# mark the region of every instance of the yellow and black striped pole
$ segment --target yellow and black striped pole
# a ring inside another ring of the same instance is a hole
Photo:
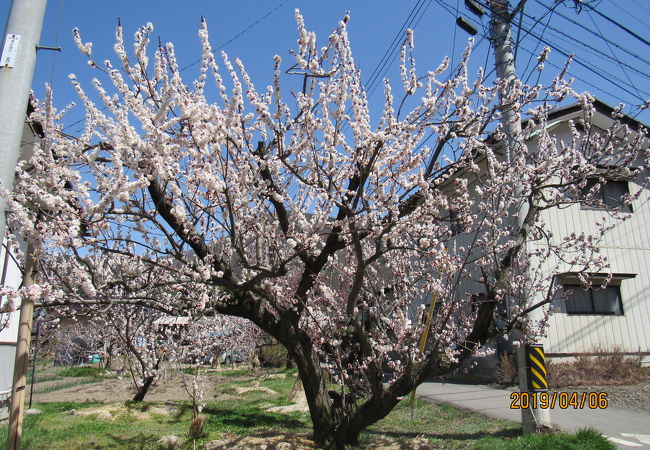
[[[528,386],[528,391],[536,392],[548,390],[548,385],[547,376],[543,346],[536,344],[527,344],[525,349],[526,355],[527,382]]]
[[[539,344],[527,344],[522,346],[518,349],[519,383],[519,387],[522,394],[525,394],[526,398],[533,400],[528,402],[528,407],[521,407],[522,426],[522,430],[525,434],[539,431],[550,426],[550,411],[548,402],[545,403],[538,400],[541,394],[548,391],[548,383],[544,351],[543,346]]]

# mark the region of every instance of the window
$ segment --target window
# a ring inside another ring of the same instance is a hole
[[[567,294],[566,303],[566,312],[569,314],[591,314],[614,315],[623,315],[620,287],[619,285],[610,285],[604,288],[593,286],[585,290],[582,286],[577,285],[566,284],[562,286]]]
[[[568,272],[556,275],[556,279],[561,285],[565,295],[562,296],[563,310],[568,314],[585,314],[618,315],[624,315],[622,303],[621,287],[623,280],[635,278],[637,274],[625,273],[614,273],[610,274],[600,273],[587,273]],[[588,278],[592,286],[586,289],[580,282],[579,276]],[[608,286],[603,288],[602,283],[609,278]]]
[[[466,227],[464,223],[460,219],[460,213],[456,210],[450,209],[449,212],[450,230],[453,236],[460,234],[464,232]]]
[[[599,191],[591,201],[586,201],[583,205],[584,208],[599,209],[612,209],[620,207],[622,212],[632,212],[632,206],[621,202],[621,197],[629,192],[628,182],[621,180],[606,180],[600,187]],[[582,191],[583,195],[587,195],[592,188],[601,181],[597,179],[588,179],[586,184]]]

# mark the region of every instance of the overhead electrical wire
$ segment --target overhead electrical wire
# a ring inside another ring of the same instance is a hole
[[[634,86],[621,79],[610,74],[605,75],[595,67],[581,57],[573,55],[573,60],[576,64],[583,67],[598,77],[607,81],[611,84],[626,92],[636,98],[638,98],[642,103],[646,100],[634,93],[627,88],[638,89]],[[548,40],[528,29],[530,35],[538,39],[546,45],[568,58],[572,54],[558,45]],[[648,95],[645,91],[641,90],[644,94]],[[541,4],[548,9],[547,5]],[[525,26],[523,30],[527,30]],[[540,4],[539,0],[536,1]]]
[[[573,56],[573,59],[575,64],[583,67],[597,76],[604,79],[614,86],[620,89],[635,98],[634,102],[625,102],[629,104],[634,104],[639,101],[643,102],[646,100],[639,98],[636,93],[631,91],[626,87],[620,84],[627,85],[628,83],[615,77],[605,75],[600,72],[594,67],[587,62],[583,61],[582,58]],[[559,46],[550,42],[527,27],[523,27],[522,30],[533,37],[538,39],[546,45],[568,58],[570,54]],[[621,98],[620,96],[607,91],[601,88],[596,87],[591,83],[578,76],[571,70],[568,71],[569,75],[576,79],[609,96],[616,98]],[[441,0],[435,0],[445,9],[453,15],[453,7],[447,3]],[[532,55],[536,55],[536,52],[523,48]],[[548,61],[551,66],[561,69],[561,67]],[[542,4],[548,9],[552,8]]]
[[[650,80],[650,75],[646,72],[620,60],[612,52],[613,56],[606,53],[590,44],[587,43],[561,30],[550,25],[546,25],[548,29],[562,37],[557,38],[569,43],[576,43],[589,50],[589,52],[595,55],[598,55],[606,60],[622,65],[642,76]],[[603,39],[611,52],[611,44],[605,39]],[[525,14],[528,18],[533,19],[536,17]],[[594,24],[597,28],[597,25],[594,21]],[[599,34],[602,38],[602,33]]]
[[[290,0],[284,0],[271,10],[266,13],[250,24],[230,39],[223,44],[216,48],[216,50],[222,49],[244,34],[252,29],[256,25],[278,10]],[[86,119],[83,118],[65,126],[62,130],[65,130],[71,127],[80,123]],[[180,69],[181,72],[201,62],[201,58],[192,63]],[[106,106],[101,108],[102,111],[106,109]]]
[[[540,38],[539,37],[535,46],[534,53],[538,51],[539,46],[545,33],[548,28],[554,13],[554,9],[549,10],[548,18],[544,27],[542,30]],[[534,54],[531,54],[528,60],[525,68],[522,74],[524,74],[528,71],[532,61]],[[526,85],[528,83],[530,78],[534,72],[534,69],[529,72],[529,74],[525,80]],[[530,34],[539,21],[536,21],[530,29],[530,32],[527,32],[525,36]],[[523,20],[518,25],[519,30],[523,29]],[[527,16],[523,10],[522,11],[522,15]]]
[[[271,10],[270,10],[265,14],[250,24],[230,39],[216,48],[215,50],[220,50],[224,48],[231,43],[249,31],[258,24],[278,10],[284,6],[290,0],[284,0]],[[181,72],[201,62],[201,57],[192,63],[180,69]]]
[[[588,81],[570,70],[568,72],[571,77],[580,82],[586,85],[590,86],[590,90],[594,90],[611,97],[617,98],[623,100],[623,99],[620,95],[616,95],[609,91],[607,91]],[[559,65],[549,60],[544,63],[558,70],[562,70],[564,68]],[[519,46],[526,52],[534,56],[538,56],[538,53],[531,50],[527,48],[522,45]],[[636,97],[634,101],[628,101],[631,99],[627,99],[624,103],[631,105],[635,105]]]
[[[619,10],[633,19],[643,26],[649,29],[650,29],[650,25],[645,21],[641,20],[638,16],[627,11],[623,5],[617,5],[618,10]],[[624,5],[629,6],[629,0],[624,1]],[[650,15],[650,10],[645,9],[649,17]]]
[[[597,37],[601,38],[610,44],[638,60],[650,65],[650,60],[647,59],[625,48],[619,44],[615,42],[604,36],[602,36],[588,27],[578,22],[572,18],[566,15],[559,11],[556,11],[556,14],[566,20],[584,30],[592,34]],[[551,7],[545,4],[539,0],[536,0],[537,3],[544,7],[548,9],[554,8],[557,4]]]
[[[634,32],[625,26],[613,19],[597,10],[595,7],[585,2],[585,6],[598,15],[604,19],[618,27],[620,29],[624,31],[638,40],[648,46],[650,46],[650,42],[644,38]]]
[[[627,83],[627,82],[611,74],[606,75],[602,73],[588,62],[584,61],[580,57],[573,55],[573,61],[577,64],[588,70],[595,75],[605,80],[637,98],[637,94],[628,90],[628,88],[622,85],[626,85],[632,89],[636,89],[636,87]],[[556,44],[550,42],[542,37],[535,34],[531,31],[531,35],[539,39],[548,46],[568,58],[571,56],[571,53]],[[645,99],[638,97],[641,102],[645,102]],[[645,91],[640,91],[649,96]]]
[[[635,86],[635,89],[638,95],[641,97],[641,94],[634,84],[626,69],[625,68],[623,63],[619,60],[611,47],[606,43],[613,57],[632,86]],[[602,35],[600,29],[592,16],[588,12],[587,14],[598,31]],[[640,74],[646,78],[650,79],[647,75],[641,72]]]
[[[634,4],[635,2],[636,7],[643,10],[648,14],[650,15],[650,8],[648,8],[644,5],[648,4],[643,2],[647,0],[643,0],[642,2],[639,2],[636,0],[631,0]],[[630,0],[625,0],[625,2],[626,4],[630,2]]]
[[[388,48],[371,74],[369,79],[364,86],[369,98],[377,88],[399,53],[406,29],[411,28],[415,28],[430,5],[432,0],[418,0],[399,30],[396,34]]]

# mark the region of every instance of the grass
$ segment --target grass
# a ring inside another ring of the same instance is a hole
[[[241,368],[239,369],[226,369],[219,372],[220,375],[228,377],[240,377],[250,375],[251,373],[249,369]]]
[[[360,438],[362,446],[369,443],[374,439],[395,438],[424,438],[432,445],[436,447],[468,448],[484,437],[505,438],[514,438],[520,435],[520,425],[510,421],[493,419],[455,408],[447,404],[435,405],[420,399],[416,399],[416,407],[411,421],[411,404],[410,399],[405,399],[385,418],[373,425],[363,432]]]
[[[182,372],[189,375],[196,375],[199,369],[195,367],[184,367],[186,368],[182,368]]]
[[[311,431],[311,423],[308,412],[296,412],[285,414],[268,412],[267,408],[289,404],[287,398],[296,378],[290,373],[284,378],[258,377],[260,386],[272,389],[277,394],[255,391],[237,394],[236,387],[251,385],[251,378],[222,383],[215,394],[218,399],[209,399],[203,413],[206,418],[204,435],[194,441],[187,436],[192,410],[189,402],[162,403],[158,402],[133,403],[129,402],[110,405],[64,402],[35,404],[43,413],[25,416],[23,449],[129,449],[133,448],[150,449],[160,448],[158,441],[163,437],[171,435],[179,436],[184,442],[184,448],[201,448],[209,441],[240,436],[271,436],[282,433],[293,435],[308,435]],[[385,418],[364,431],[361,436],[361,449],[369,443],[401,441],[401,448],[410,448],[408,442],[413,439],[425,440],[430,446],[449,448],[478,448],[483,449],[542,448],[612,448],[593,431],[575,435],[553,434],[520,437],[519,424],[502,420],[491,419],[445,405],[434,405],[418,399],[413,420],[410,416],[410,399],[405,399]],[[0,426],[0,448],[6,447],[6,423]]]
[[[92,377],[97,378],[101,377],[105,374],[106,370],[102,368],[98,367],[86,366],[81,367],[70,367],[59,372],[57,376],[64,377]]]
[[[34,407],[42,410],[42,414],[25,416],[23,449],[71,449],[158,448],[158,440],[162,437],[172,435],[179,436],[188,441],[187,448],[192,448],[192,442],[187,436],[192,410],[190,402],[175,402],[173,414],[168,415],[152,414],[147,418],[137,414],[169,406],[160,402],[123,403],[123,412],[117,414],[111,413],[112,417],[107,420],[100,410],[95,414],[88,415],[70,414],[71,410],[83,411],[102,406],[96,403],[36,403]],[[271,396],[262,392],[251,392],[221,401],[209,401],[202,412],[206,417],[205,435],[196,441],[197,448],[202,448],[203,443],[222,438],[224,434],[243,436],[272,429],[301,433],[308,433],[310,429],[308,414],[299,412],[288,414],[271,413],[266,411],[269,407],[289,404],[286,399],[293,383],[292,379],[267,379],[259,384],[278,392]],[[218,394],[234,391],[235,387],[247,382],[226,383]],[[6,423],[0,426],[0,449],[6,446]]]
[[[475,447],[476,450],[511,450],[519,449],[542,450],[554,450],[558,449],[567,450],[581,450],[585,449],[596,450],[613,450],[617,448],[597,431],[590,429],[583,429],[574,434],[562,433],[540,434],[531,434],[520,436],[511,440],[502,440],[491,437],[480,440]]]

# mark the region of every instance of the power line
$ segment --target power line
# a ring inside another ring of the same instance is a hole
[[[648,41],[631,30],[613,19],[597,10],[595,7],[587,3],[584,4],[594,12],[603,18],[616,26],[630,35],[634,37],[641,42],[650,47],[650,42]]]
[[[602,39],[624,52],[633,57],[649,65],[650,65],[650,61],[639,55],[625,48],[613,41],[603,36],[582,24],[578,22],[572,18],[565,15],[559,11],[554,12],[559,16],[573,24],[590,33],[597,37]],[[538,0],[536,0],[537,3],[544,7],[548,9],[555,9],[556,5],[552,8]]]
[[[650,76],[645,72],[618,59],[611,49],[613,56],[609,55],[595,47],[568,34],[559,29],[547,24],[547,28],[557,34],[566,38],[567,39],[558,38],[569,43],[577,43],[589,50],[592,53],[600,56],[605,59],[626,67],[640,75],[650,80]],[[603,39],[608,47],[611,45],[609,40],[605,39],[603,35],[599,30],[598,36]],[[526,14],[526,18],[535,19],[535,17]],[[598,28],[597,24],[594,21],[594,25]]]
[[[290,0],[284,0],[274,8],[250,24],[226,42],[215,49],[218,50],[222,49],[247,32],[262,21],[285,5]],[[63,127],[63,130],[65,130],[84,121],[85,117]],[[199,59],[180,69],[181,72],[199,63],[203,59]],[[104,106],[99,110],[102,111],[108,107]]]
[[[428,8],[432,0],[428,0],[425,6],[425,0],[418,0],[400,29],[395,36],[393,40],[372,73],[368,81],[365,85],[366,92],[368,93],[368,98],[372,95],[392,63],[396,59],[402,38],[406,29],[411,27],[419,14],[422,17]],[[414,29],[419,22],[419,18],[413,27]]]
[[[620,89],[621,89],[637,98],[637,94],[633,93],[620,84],[626,85],[636,90],[636,87],[627,83],[623,80],[610,74],[606,75],[603,74],[591,65],[580,58],[574,55],[573,60],[575,63],[583,67],[599,77],[618,87]],[[538,38],[548,46],[568,58],[572,55],[571,54],[557,45],[546,40],[532,32],[531,35]],[[645,102],[645,99],[638,97],[641,102]],[[647,95],[650,95],[644,91],[640,91]]]
[[[574,57],[573,59],[576,64],[581,66],[588,70],[597,76],[604,79],[628,94],[632,95],[633,98],[638,98],[637,94],[629,90],[614,80],[620,81],[627,86],[627,83],[621,80],[616,77],[606,76],[599,72],[593,67],[579,58]],[[569,53],[535,33],[529,28],[523,27],[522,30],[533,37],[538,39],[546,45],[554,49],[561,54],[568,58],[569,57]],[[569,75],[578,80],[590,86],[594,89],[604,93],[611,97],[620,98],[620,96],[613,94],[595,86],[591,83],[578,76],[572,71],[568,71]],[[436,0],[439,4],[451,14],[453,14],[451,6],[441,0]],[[547,60],[548,64],[561,70],[563,68]],[[525,48],[523,49],[535,57],[536,53]],[[552,8],[542,4],[544,6],[551,11]],[[644,102],[644,99],[640,98],[641,102]],[[628,103],[633,104],[636,102],[625,102]]]
[[[274,8],[250,24],[245,28],[226,42],[215,49],[218,50],[225,48],[229,44],[240,37],[268,17],[285,5],[290,0],[285,0],[280,3]],[[202,60],[200,57],[199,59],[188,65],[180,69],[181,72],[201,62]]]
[[[614,94],[599,87],[570,71],[568,71],[569,75],[578,81],[586,85],[590,86],[590,89],[598,91],[608,96],[620,99],[622,100],[620,96]],[[548,60],[544,63],[558,70],[562,70],[564,68]],[[537,53],[523,46],[521,46],[522,49],[533,56],[537,56]],[[634,101],[625,101],[624,103],[631,105],[635,103]]]
[[[650,14],[650,8],[648,8],[643,4],[645,3],[641,2],[634,1],[634,4],[635,2],[637,8],[643,9],[646,13]]]
[[[617,59],[615,54],[611,47],[606,43],[612,55],[616,61],[619,65],[621,69],[630,83],[630,84],[634,86],[633,82],[628,73],[625,69],[623,64]],[[596,28],[601,35],[602,37],[602,33],[595,21],[593,17],[589,13],[588,15],[589,17]],[[635,88],[636,92],[641,96],[639,90]],[[647,78],[649,78],[646,74],[642,73],[641,74]]]
[[[617,5],[618,9],[636,21],[640,24],[649,29],[650,29],[650,24],[649,26],[647,22],[645,22],[635,15],[627,11],[624,6],[620,5]],[[650,10],[646,9],[647,14],[650,15]],[[625,3],[623,3],[627,5],[629,4],[629,0]]]
[[[548,19],[542,31],[541,35],[536,44],[534,52],[536,53],[539,47],[541,40],[550,24],[550,21],[553,15],[555,8],[549,10],[547,14],[549,15]],[[527,72],[529,68],[533,58],[533,54],[531,54],[528,60],[526,67],[522,73],[523,75]],[[526,85],[534,72],[534,68],[529,74],[525,81]],[[521,31],[522,27],[522,22],[518,23],[518,27]],[[532,28],[530,28],[531,32],[539,21],[536,21]],[[522,10],[522,14],[527,15]],[[529,34],[528,32],[524,37]]]

